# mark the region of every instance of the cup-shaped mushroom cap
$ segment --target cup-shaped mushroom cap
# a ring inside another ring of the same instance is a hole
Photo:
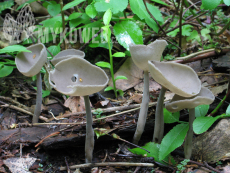
[[[164,40],[157,40],[147,45],[140,45],[130,44],[129,47],[132,59],[137,67],[145,71],[148,70],[148,63],[149,59],[151,61],[155,60],[156,61],[160,61],[162,54],[164,50],[167,45],[167,42]]]
[[[22,52],[18,53],[15,59],[15,61],[17,68],[22,74],[26,76],[31,77],[39,73],[45,63],[47,59],[47,54],[45,46],[41,43],[40,43],[30,46],[26,48],[32,52]]]
[[[162,62],[154,61],[150,62],[150,60],[148,63],[149,67],[149,71],[154,80],[166,88],[178,95],[185,97],[191,97],[197,95],[200,91],[201,87],[201,83],[195,71],[190,67],[186,65],[170,62]]]
[[[74,49],[66,49],[68,50],[64,50],[60,52],[55,56],[53,58],[51,61],[53,65],[55,65],[60,61],[65,60],[63,59],[67,59],[73,56],[77,56],[78,57],[83,58],[85,57],[85,53],[82,51]]]
[[[204,87],[201,87],[201,89],[198,95],[188,98],[180,96],[175,94],[170,102],[166,103],[166,105],[165,106],[168,111],[172,112],[176,112],[181,110],[187,108],[189,109],[194,108],[200,105],[208,105],[212,103],[214,101],[215,97],[212,92],[208,89]]]
[[[92,94],[97,92],[104,88],[107,84],[109,80],[105,72],[100,68],[94,65],[93,65],[86,60],[82,58],[76,57],[78,56],[74,56],[67,59],[61,61],[56,64],[54,70],[50,72],[49,79],[50,84],[58,91],[66,95],[73,96],[84,96]]]

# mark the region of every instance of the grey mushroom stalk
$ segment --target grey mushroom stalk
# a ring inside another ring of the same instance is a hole
[[[183,97],[176,94],[173,96],[172,100],[165,105],[167,110],[171,112],[176,112],[186,108],[189,109],[189,129],[185,140],[184,149],[185,157],[186,159],[190,159],[192,152],[192,147],[193,129],[193,122],[195,118],[195,107],[199,106],[200,105],[208,105],[212,103],[214,101],[215,97],[212,92],[208,89],[204,87],[201,87],[201,89],[199,93],[195,96],[187,98],[188,97]]]
[[[71,96],[84,96],[85,105],[86,111],[86,132],[85,149],[85,153],[86,163],[91,163],[93,158],[94,138],[93,123],[91,109],[90,104],[89,95],[97,92],[103,89],[107,84],[109,80],[107,76],[104,71],[100,68],[90,63],[86,60],[81,57],[75,55],[60,61],[55,65],[55,69],[51,72],[50,70],[49,81],[52,87],[58,91],[63,94]]]
[[[163,106],[164,94],[167,88],[168,89],[173,92],[181,96],[187,97],[191,97],[197,95],[199,92],[201,88],[201,83],[197,75],[193,69],[192,68],[185,65],[169,62],[148,61],[149,66],[149,70],[152,76],[155,81],[162,85],[162,87],[160,95],[157,106],[154,131],[153,140],[153,141],[160,144],[163,138],[164,129],[164,125]]]
[[[144,71],[144,87],[142,100],[141,107],[138,119],[137,126],[133,139],[133,144],[138,144],[139,141],[144,130],[145,125],[147,117],[149,102],[149,78],[148,61],[151,60],[161,61],[160,60],[163,52],[167,44],[167,42],[163,40],[157,40],[152,43],[146,46],[147,45],[138,45],[130,44],[130,46],[129,46],[132,59],[136,66]]]

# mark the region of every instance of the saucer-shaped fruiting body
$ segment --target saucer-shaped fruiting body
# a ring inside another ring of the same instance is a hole
[[[47,54],[45,46],[41,43],[39,43],[28,47],[27,49],[31,51],[32,52],[22,52],[18,53],[15,59],[15,61],[17,68],[22,74],[26,76],[31,77],[39,73],[45,63],[47,59]]]
[[[191,97],[197,95],[200,91],[201,87],[201,83],[195,71],[190,67],[186,65],[175,63],[169,62],[165,62],[151,61],[153,62],[148,61],[149,69],[149,71],[154,80],[166,88],[178,95],[185,97]]]
[[[168,111],[172,112],[176,112],[186,108],[189,109],[195,108],[196,107],[200,105],[208,105],[212,103],[214,101],[215,97],[212,92],[208,89],[204,87],[201,87],[201,89],[198,95],[188,98],[180,96],[175,94],[170,102],[166,103],[166,105],[165,106]]]
[[[74,49],[66,49],[68,50],[64,50],[59,53],[55,56],[54,57],[51,61],[53,65],[55,65],[59,62],[65,59],[67,59],[73,56],[77,57],[76,56],[80,58],[84,58],[85,57],[85,53],[82,51]]]
[[[76,56],[73,56],[69,58],[61,61],[56,64],[54,70],[50,72],[49,79],[50,84],[58,91],[66,95],[73,96],[84,96],[92,94],[97,92],[104,88],[107,84],[109,80],[105,72],[100,68],[94,65],[93,65],[86,60],[82,58],[80,58]]]
[[[160,61],[162,54],[164,50],[167,45],[167,42],[164,40],[157,40],[147,45],[140,45],[130,44],[129,46],[132,59],[137,67],[145,71],[148,71],[148,61],[154,61],[152,60],[159,61]]]

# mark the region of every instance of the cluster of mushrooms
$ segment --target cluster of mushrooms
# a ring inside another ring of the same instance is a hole
[[[167,45],[167,42],[163,40],[157,40],[146,46],[144,45],[136,45],[132,44],[129,46],[132,59],[136,65],[138,67],[144,71],[144,86],[142,102],[138,120],[135,134],[133,140],[134,143],[137,144],[144,130],[147,115],[149,99],[149,85],[148,87],[149,80],[148,71],[155,81],[159,83],[162,87],[160,93],[157,103],[156,111],[155,116],[155,122],[153,138],[153,142],[160,144],[163,138],[164,130],[164,117],[163,113],[164,101],[164,96],[167,89],[174,93],[175,93],[171,101],[165,104],[166,109],[171,112],[176,112],[186,108],[189,109],[189,129],[185,140],[184,151],[186,159],[190,159],[192,151],[192,147],[193,127],[192,125],[195,118],[195,107],[202,105],[209,105],[214,101],[215,97],[210,90],[201,86],[201,82],[198,77],[195,71],[191,67],[181,64],[170,62],[160,62],[163,51]]]
[[[85,54],[81,51],[72,49],[62,51],[54,57],[51,61],[55,68],[49,71],[49,82],[52,87],[61,93],[70,96],[84,96],[85,105],[86,113],[86,130],[85,151],[85,155],[86,163],[91,163],[93,154],[94,142],[94,132],[92,127],[93,123],[91,109],[90,104],[89,95],[100,91],[108,84],[109,79],[104,71],[100,68],[90,63],[84,59]],[[47,61],[47,54],[46,49],[44,45],[40,43],[31,46],[26,48],[32,52],[22,52],[17,55],[15,60],[17,68],[20,72],[26,76],[31,77],[37,74],[37,91],[36,106],[34,115],[33,119],[33,123],[37,123],[41,111],[42,95],[42,83],[40,71]]]
[[[189,130],[185,142],[185,154],[186,158],[190,158],[191,154],[193,129],[192,128],[192,124],[195,117],[195,107],[202,104],[211,104],[214,100],[214,96],[207,88],[201,87],[201,83],[197,75],[192,68],[185,65],[169,62],[160,62],[163,50],[166,48],[167,42],[163,40],[158,40],[146,46],[144,45],[136,45],[132,44],[129,46],[132,58],[134,62],[140,69],[144,70],[144,88],[142,102],[136,130],[133,141],[136,145],[139,141],[143,132],[147,116],[149,100],[149,71],[155,81],[162,85],[162,87],[159,98],[157,103],[153,141],[157,143],[160,143],[163,137],[164,129],[164,118],[163,114],[164,100],[164,96],[167,89],[175,93],[173,99],[164,106],[171,112],[176,112],[188,107],[189,111]],[[91,163],[92,159],[94,144],[94,132],[92,127],[93,122],[90,104],[89,95],[97,92],[103,89],[107,84],[109,80],[105,72],[100,68],[90,63],[84,59],[85,55],[84,52],[73,49],[70,49],[59,52],[50,62],[55,66],[49,71],[49,83],[54,89],[63,94],[70,96],[84,96],[86,115],[86,129],[85,152],[86,163]],[[17,55],[15,60],[18,70],[24,75],[30,77],[37,75],[37,89],[36,106],[33,119],[33,123],[37,123],[41,111],[42,95],[42,83],[40,71],[47,61],[47,53],[46,48],[42,43],[38,43],[26,48],[32,52],[22,52]]]

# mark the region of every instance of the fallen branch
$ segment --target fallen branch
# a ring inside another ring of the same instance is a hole
[[[182,59],[173,61],[171,62],[179,63],[183,64],[196,61],[212,57],[219,55],[220,54],[215,52],[217,51],[211,51],[209,52],[200,54],[194,57],[187,57],[186,60],[180,60]],[[221,55],[222,54],[226,53],[230,51],[230,48],[225,48],[227,49],[222,49],[221,51]]]
[[[0,107],[8,107],[12,109],[14,109],[21,112],[25,113],[31,116],[35,115],[34,114],[28,111],[16,106],[7,104],[3,104],[5,105],[0,105]],[[39,116],[39,120],[40,119],[46,122],[47,122],[47,118],[43,117],[44,116]]]
[[[105,162],[103,163],[89,163],[85,164],[75,165],[68,167],[71,169],[82,168],[91,167],[106,166],[124,166],[129,167],[133,166],[138,167],[136,166],[145,167],[152,167],[155,165],[151,163],[138,163],[122,162]],[[67,170],[67,168],[65,167],[60,167],[59,169],[60,171],[65,170]]]
[[[102,109],[103,112],[102,113],[114,112],[115,111],[120,111],[129,109],[131,110],[128,110],[129,112],[140,109],[140,104],[135,104],[127,106],[112,107],[104,109]],[[68,114],[57,116],[56,119],[67,118],[71,116],[82,115],[86,114],[86,113],[84,110],[83,112],[79,112]],[[106,118],[101,118],[102,119],[108,118],[112,116],[121,115],[119,114],[128,113],[125,111],[123,112],[122,112],[108,116],[104,117]],[[151,102],[150,104],[149,102],[149,107],[156,105],[156,102]],[[47,122],[51,122],[50,121],[54,120],[54,118],[49,118]],[[92,110],[92,113],[96,111],[97,110]],[[94,119],[96,120],[100,120],[100,118],[99,119]],[[132,109],[132,108],[136,108],[137,109]]]

